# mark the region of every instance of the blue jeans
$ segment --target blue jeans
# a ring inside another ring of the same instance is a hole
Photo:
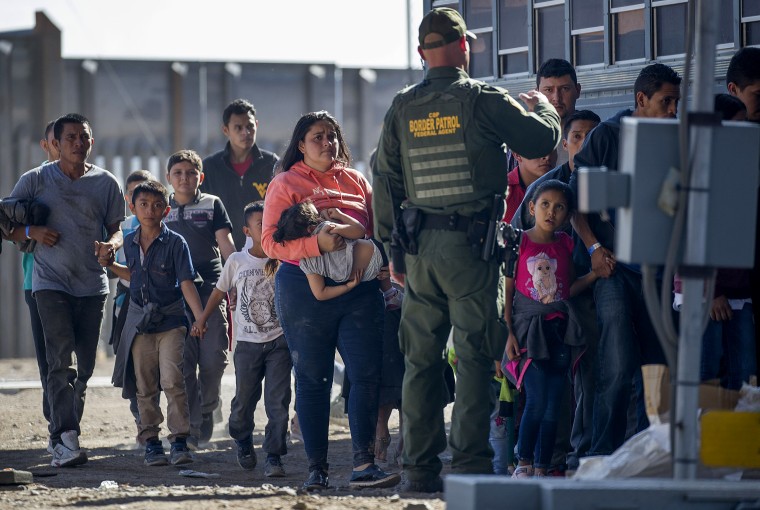
[[[70,430],[80,431],[79,422],[83,413],[87,384],[94,370],[97,347],[106,299],[106,295],[78,297],[59,291],[43,290],[35,293],[38,308],[44,331],[46,355],[48,365],[47,388],[51,416],[50,435],[54,444],[60,441],[60,433]],[[76,354],[77,368],[72,367],[72,354]]]
[[[702,344],[701,369],[700,376],[702,381],[720,377],[722,386],[729,389],[737,390],[741,388],[742,383],[748,381],[749,376],[756,373],[755,337],[753,317],[753,305],[747,302],[741,310],[733,310],[733,317],[728,321],[718,321],[710,320],[703,335]]]
[[[508,467],[514,463],[514,431],[513,402],[503,402],[499,400],[501,388],[501,383],[495,380],[491,380],[491,390],[495,398],[495,405],[491,414],[490,420],[489,443],[494,452],[493,461],[493,473],[499,475],[509,475]],[[501,412],[503,408],[509,409],[509,413]],[[502,416],[505,414],[510,414],[510,416]]]
[[[283,262],[277,272],[275,282],[275,305],[290,351],[296,377],[296,407],[310,470],[318,469],[327,470],[328,437],[330,402],[336,346],[345,364],[346,373],[351,389],[348,400],[348,415],[351,434],[354,466],[375,462],[370,448],[375,434],[381,373],[383,327],[384,323],[384,305],[377,280],[362,283],[343,296],[321,302],[314,298],[305,275],[298,266]]]
[[[595,371],[595,389],[591,447],[587,455],[608,455],[622,445],[626,437],[627,415],[631,397],[632,382],[643,361],[664,363],[664,358],[646,310],[643,296],[641,275],[619,264],[610,278],[601,278],[596,281],[594,293],[600,336]],[[649,423],[638,423],[640,428]]]
[[[263,445],[264,453],[281,456],[287,453],[286,440],[291,389],[290,379],[291,367],[290,355],[285,338],[281,336],[269,342],[259,343],[241,341],[237,342],[234,354],[236,392],[231,404],[229,427],[230,436],[239,444],[250,443],[254,426],[254,412],[262,394],[262,382],[264,381],[264,401],[267,420]]]
[[[570,348],[563,343],[567,322],[558,318],[545,322],[545,328],[550,359],[532,361],[526,370],[524,380],[526,399],[525,406],[520,424],[517,448],[519,461],[533,461],[534,467],[546,469],[550,466],[556,439],[557,428],[564,393],[568,383],[567,373],[570,365]]]
[[[549,362],[534,360],[527,369],[524,378],[524,382],[526,394],[526,402],[519,428],[519,436],[517,445],[518,459],[522,461],[533,461],[534,466],[538,468],[548,468],[551,462],[556,436],[557,425],[563,392],[567,384],[567,370],[551,366]]]

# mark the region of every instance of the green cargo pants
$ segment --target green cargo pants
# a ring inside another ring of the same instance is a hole
[[[427,481],[438,475],[443,467],[437,455],[447,448],[443,413],[446,397],[443,376],[444,359],[443,354],[449,332],[453,326],[455,351],[458,357],[456,391],[449,442],[452,453],[452,471],[457,473],[492,474],[492,451],[488,442],[490,414],[494,404],[490,384],[494,371],[494,359],[500,359],[506,342],[506,330],[498,319],[497,304],[498,265],[494,262],[485,262],[474,256],[467,242],[465,233],[439,230],[423,230],[418,237],[419,252],[417,256],[406,255],[406,279],[400,331],[400,347],[406,359],[402,393],[404,451],[403,462],[407,477],[413,481]]]

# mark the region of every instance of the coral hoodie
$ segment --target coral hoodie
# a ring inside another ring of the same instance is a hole
[[[373,218],[371,209],[372,193],[371,185],[361,173],[336,161],[326,172],[317,171],[301,161],[274,177],[267,190],[263,217],[262,240],[262,248],[268,257],[295,263],[302,258],[321,256],[316,236],[307,237],[282,243],[275,243],[271,236],[276,230],[276,225],[285,209],[309,199],[316,207],[318,211],[335,206],[357,220],[365,227],[368,236],[372,236],[373,226]]]

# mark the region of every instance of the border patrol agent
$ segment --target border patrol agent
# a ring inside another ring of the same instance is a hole
[[[434,8],[423,19],[419,29],[419,52],[429,69],[423,81],[398,93],[386,116],[373,171],[374,183],[373,208],[380,238],[391,252],[402,244],[407,254],[394,260],[393,270],[401,280],[404,272],[407,292],[402,308],[400,344],[405,360],[402,400],[404,450],[403,461],[408,491],[431,492],[442,491],[441,462],[437,456],[446,448],[443,408],[446,401],[443,373],[445,361],[442,355],[451,326],[457,357],[457,388],[450,437],[454,473],[492,473],[492,453],[488,441],[491,406],[489,385],[493,375],[495,358],[500,360],[508,337],[497,310],[498,262],[481,255],[484,235],[481,229],[502,205],[507,183],[504,144],[528,158],[538,158],[556,148],[561,136],[560,118],[545,96],[535,90],[520,96],[533,112],[527,112],[502,89],[471,79],[466,72],[469,64],[469,33],[459,12],[448,8]]]

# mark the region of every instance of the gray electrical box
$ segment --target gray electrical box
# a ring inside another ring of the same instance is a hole
[[[586,481],[560,478],[513,480],[508,477],[491,475],[450,475],[445,478],[446,510],[503,510],[512,508],[538,510],[740,510],[760,509],[760,485],[749,481],[704,480],[630,479],[607,479],[595,481]]]
[[[658,198],[670,168],[680,168],[678,149],[678,121],[669,119],[648,119],[625,117],[621,122],[619,172],[629,178],[620,180],[629,188],[627,204],[617,203],[615,253],[619,260],[629,263],[661,265],[665,262],[674,219],[658,207]],[[725,122],[713,128],[712,135],[710,175],[707,189],[707,222],[704,226],[707,243],[705,266],[747,268],[753,265],[758,184],[760,177],[760,126],[738,122]],[[579,183],[579,194],[583,193]]]

